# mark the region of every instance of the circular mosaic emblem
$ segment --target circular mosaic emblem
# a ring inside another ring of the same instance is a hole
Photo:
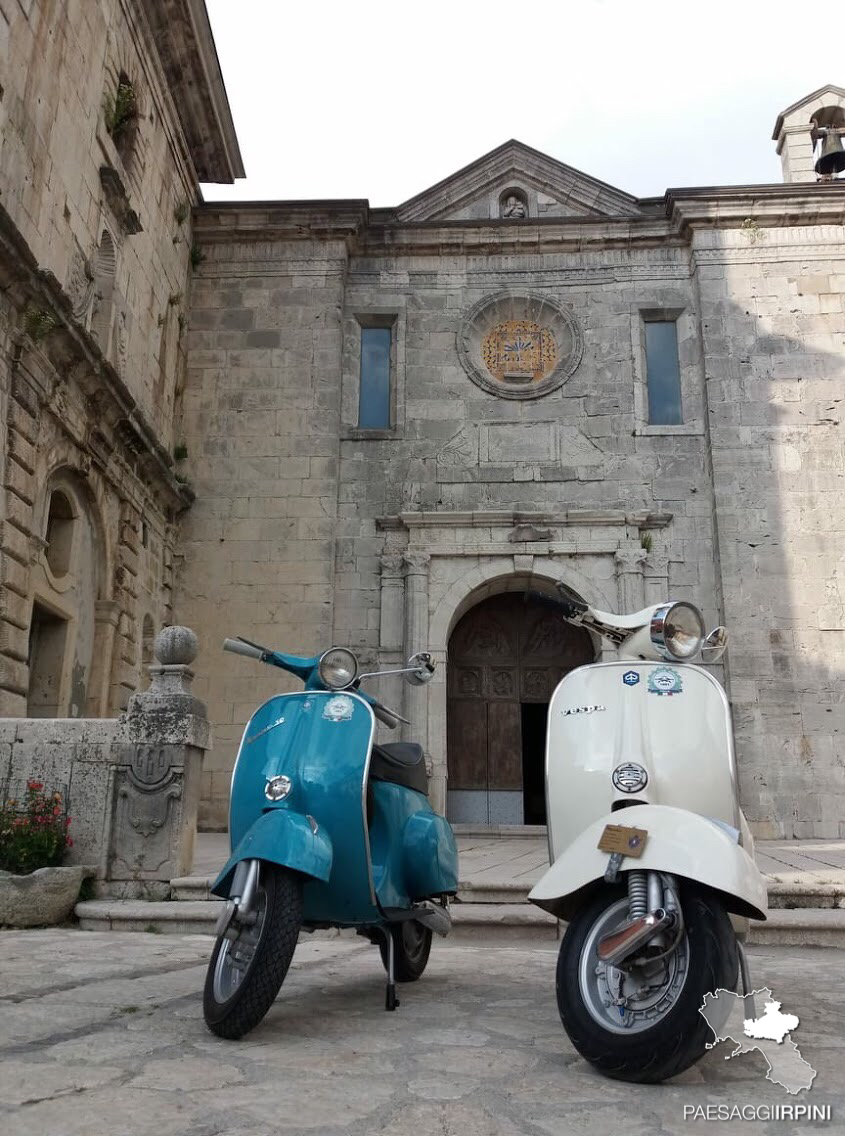
[[[583,339],[580,327],[570,311],[553,298],[536,293],[508,291],[486,297],[466,313],[459,332],[458,347],[462,364],[472,380],[482,388],[501,397],[516,399],[537,398],[559,387],[576,370],[583,352]]]

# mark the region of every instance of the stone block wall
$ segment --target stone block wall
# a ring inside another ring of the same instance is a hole
[[[205,259],[195,280],[190,331],[190,356],[182,427],[189,452],[184,465],[197,497],[182,523],[176,603],[180,615],[204,630],[198,691],[213,709],[215,753],[205,767],[203,823],[225,826],[231,770],[243,726],[258,703],[278,690],[298,685],[291,677],[251,661],[222,654],[220,646],[224,637],[238,635],[296,654],[312,655],[330,646],[333,634],[334,579],[341,374],[341,313],[347,256],[343,242],[236,241],[222,229],[203,245]],[[199,218],[198,232],[218,224],[218,211],[209,209]],[[234,215],[224,212],[224,226]]]
[[[760,836],[831,837],[842,836],[845,813],[845,696],[842,689],[845,652],[845,511],[845,437],[843,383],[845,376],[845,226],[822,225],[697,234],[694,250],[699,285],[725,617],[731,632],[729,662],[743,798]]]
[[[69,0],[41,0],[35,3],[1,0],[0,68],[4,90],[0,105],[0,179],[3,185],[2,205],[43,270],[57,279],[81,321],[91,330],[167,449],[171,449],[176,390],[182,367],[182,331],[187,304],[191,234],[191,209],[197,197],[195,176],[143,7],[128,0],[79,4]],[[138,113],[131,147],[118,146],[106,128],[105,103],[114,96],[121,73],[131,79]]]

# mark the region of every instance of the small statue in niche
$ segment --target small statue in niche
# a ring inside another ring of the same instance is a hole
[[[501,216],[505,219],[522,219],[526,218],[527,214],[525,203],[515,194],[511,194],[506,199],[502,207]]]

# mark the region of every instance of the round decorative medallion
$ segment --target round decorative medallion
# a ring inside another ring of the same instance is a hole
[[[484,390],[504,398],[525,399],[540,397],[559,387],[577,368],[583,354],[583,339],[580,327],[570,311],[551,297],[535,293],[509,290],[484,298],[465,314],[458,336],[458,349],[461,362],[471,379]]]

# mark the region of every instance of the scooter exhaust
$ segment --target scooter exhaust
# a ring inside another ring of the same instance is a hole
[[[599,941],[597,951],[599,959],[608,965],[616,966],[636,951],[636,949],[660,932],[674,924],[675,915],[659,907],[653,913],[627,921],[622,927],[602,937]]]

